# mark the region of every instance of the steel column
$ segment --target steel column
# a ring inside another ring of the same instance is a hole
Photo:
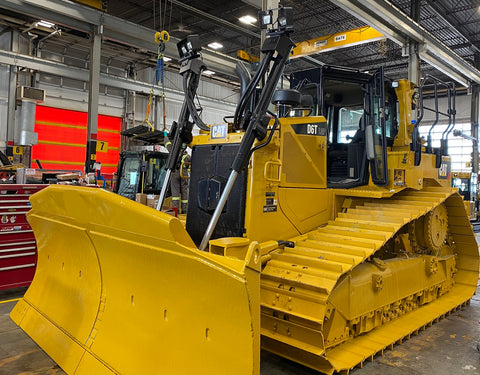
[[[477,83],[472,83],[471,106],[471,136],[477,140],[477,143],[473,142],[472,163],[472,173],[478,174],[479,170],[479,152],[478,148],[479,132],[478,130],[479,126],[479,111],[480,89],[480,85]],[[476,53],[474,56],[474,66],[478,68],[480,67],[480,54]]]
[[[421,73],[420,68],[420,60],[418,48],[418,42],[411,39],[408,46],[409,50],[408,75],[408,79],[415,84],[418,85],[420,84]],[[411,8],[410,15],[413,21],[419,22],[420,18],[420,14],[421,4],[420,0],[411,0]],[[413,118],[416,119],[416,116]]]
[[[88,109],[87,140],[86,158],[85,167],[85,173],[94,172],[93,166],[96,159],[96,150],[98,119],[98,104],[99,96],[100,74],[102,31],[102,26],[95,26],[91,34],[90,64],[89,71],[89,86]]]
[[[9,67],[9,82],[8,99],[7,122],[7,145],[13,145],[14,139],[15,120],[16,102],[16,95],[17,73],[17,66],[13,60]],[[16,52],[18,51],[18,33],[15,29],[11,33],[11,51]]]

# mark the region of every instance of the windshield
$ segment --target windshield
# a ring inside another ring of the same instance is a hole
[[[137,157],[125,158],[121,169],[120,179],[118,187],[118,194],[127,198],[131,199],[135,199],[135,195],[137,191],[138,181],[139,177],[138,172],[139,172],[140,162]]]
[[[158,157],[150,157],[148,161],[147,169],[145,175],[145,191],[154,190],[161,190],[163,183],[164,177],[166,173],[165,167],[166,159]]]
[[[350,107],[344,107],[340,108],[339,112],[338,129],[338,133],[337,143],[344,143],[348,142],[355,136],[357,132],[360,128],[360,122],[363,116],[363,106],[354,106]]]

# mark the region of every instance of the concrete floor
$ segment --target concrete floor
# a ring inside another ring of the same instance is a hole
[[[10,301],[21,297],[27,288],[19,288],[14,290],[4,291],[0,291],[0,375],[46,375],[65,374],[26,334],[18,327],[17,327],[9,317],[10,312],[16,303],[16,301]]]
[[[392,350],[386,351],[383,356],[377,356],[374,361],[352,371],[352,375],[469,375],[480,374],[480,354],[477,350],[477,343],[480,339],[480,298],[477,288],[477,294],[471,299],[471,305],[449,316],[400,345],[395,346]],[[65,374],[27,335],[10,320],[9,314],[16,302],[11,300],[21,297],[25,291],[25,288],[8,291],[0,291],[0,375],[48,375]],[[317,375],[317,372],[290,361],[266,352],[262,352],[261,375]]]

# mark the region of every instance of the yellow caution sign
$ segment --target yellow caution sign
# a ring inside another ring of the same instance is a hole
[[[13,154],[16,155],[23,155],[23,147],[21,146],[13,146]]]
[[[107,152],[108,150],[108,143],[107,141],[103,141],[97,140],[96,143],[96,151],[99,152]]]

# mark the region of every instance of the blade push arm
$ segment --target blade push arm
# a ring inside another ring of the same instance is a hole
[[[292,21],[291,8],[279,8],[278,27],[272,30],[265,41],[262,47],[262,51],[265,55],[255,76],[252,80],[251,85],[254,85],[267,75],[266,83],[263,88],[259,99],[252,113],[249,113],[244,104],[249,102],[249,97],[242,97],[239,103],[235,116],[235,120],[241,122],[245,132],[240,145],[239,151],[232,165],[232,171],[213,214],[199,248],[205,250],[238,175],[242,169],[246,167],[251,154],[250,152],[255,139],[262,140],[265,138],[270,117],[267,113],[268,107],[272,99],[273,94],[280,79],[291,51],[295,45],[288,35],[294,30],[290,23]],[[247,95],[254,92],[254,86],[249,87],[246,91]],[[265,15],[260,12],[259,19],[264,20]],[[266,16],[271,18],[272,14],[270,10]],[[273,68],[268,72],[271,62],[273,62]],[[282,23],[288,19],[288,23]]]
[[[198,42],[197,38],[190,37],[182,41],[177,44],[181,58],[184,53],[180,74],[183,76],[183,86],[185,97],[179,117],[178,122],[174,122],[168,136],[172,140],[172,144],[168,159],[166,163],[166,173],[156,210],[161,210],[168,186],[170,182],[170,175],[179,168],[182,154],[186,147],[192,140],[192,131],[194,123],[203,130],[209,131],[209,129],[203,122],[196,111],[194,101],[202,71],[206,69],[205,64],[200,60],[198,52],[201,48],[197,46]],[[194,122],[188,121],[191,116]],[[185,49],[185,52],[181,52]]]

